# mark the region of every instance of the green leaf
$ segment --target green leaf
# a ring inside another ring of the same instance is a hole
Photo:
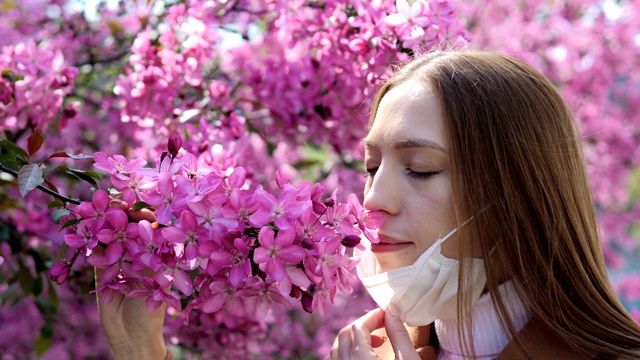
[[[60,230],[64,229],[70,226],[75,225],[80,222],[80,219],[71,219],[67,221],[63,225]]]
[[[70,214],[70,211],[66,209],[59,209],[55,211],[54,211],[52,215],[52,218],[56,224],[58,224],[61,217],[65,216]]]
[[[59,306],[59,299],[57,294],[56,289],[53,284],[49,279],[48,281],[48,291],[50,303],[52,304],[56,313],[57,313]]]
[[[91,177],[96,179],[97,180],[101,180],[100,174],[94,171],[83,171],[83,173]]]
[[[50,209],[59,207],[63,207],[65,205],[62,202],[58,201],[52,201],[48,203],[48,209]]]
[[[18,261],[19,269],[17,275],[19,283],[25,295],[29,295],[33,292],[34,284],[34,280],[28,268],[23,264],[21,260]]]
[[[42,255],[39,251],[34,248],[33,248],[28,251],[28,255],[30,255],[33,259],[36,273],[41,273],[47,271],[48,269],[44,262]]]
[[[94,186],[94,187],[98,187],[98,185],[94,178],[91,176],[86,174],[86,172],[80,170],[74,169],[69,169],[66,173],[76,177],[77,178],[84,181],[88,182]]]
[[[47,338],[40,336],[35,340],[33,345],[37,358],[41,357],[47,352],[50,347],[52,343],[52,338]]]
[[[38,164],[28,164],[23,166],[18,173],[18,181],[20,193],[23,198],[32,190],[44,182],[42,175],[42,170]]]
[[[45,338],[52,338],[54,333],[54,329],[52,324],[50,323],[45,323],[41,329],[40,332],[40,336],[44,337]]]
[[[65,173],[67,173],[70,169],[70,168],[64,165],[61,165],[56,167],[52,170],[55,171]]]
[[[22,294],[19,294],[20,291],[15,287],[8,287],[7,289],[2,292],[0,292],[0,304],[5,304],[12,300],[19,299],[21,298]]]
[[[26,151],[17,145],[10,141],[6,139],[0,139],[0,152],[5,152],[2,150],[11,150],[18,153],[18,155],[22,156],[24,160],[28,160],[29,157]]]
[[[35,298],[35,302],[39,309],[43,314],[53,315],[57,312],[57,308],[48,297],[36,296]]]
[[[37,296],[41,294],[43,290],[43,281],[42,277],[39,277],[35,279],[33,287],[33,291],[32,291],[34,296]]]
[[[152,205],[142,201],[137,201],[139,202],[135,202],[132,206],[132,211],[139,211],[139,210],[152,207]]]
[[[69,246],[65,243],[63,243],[59,249],[56,256],[56,261],[61,261],[66,260],[66,258],[68,251]]]

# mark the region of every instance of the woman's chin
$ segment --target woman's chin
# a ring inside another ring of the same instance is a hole
[[[400,257],[395,254],[391,252],[380,252],[375,254],[377,265],[377,273],[387,272],[393,270],[412,265],[415,260],[414,258],[409,259],[405,257]]]

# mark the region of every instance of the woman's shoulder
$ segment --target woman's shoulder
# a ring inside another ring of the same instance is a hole
[[[598,354],[591,354],[581,349],[576,348],[572,346],[552,329],[545,325],[542,320],[534,316],[527,323],[518,334],[525,348],[529,358],[536,360],[550,359],[559,360],[598,359]],[[498,356],[497,360],[508,360],[521,359],[525,358],[518,348],[515,339],[512,339]]]

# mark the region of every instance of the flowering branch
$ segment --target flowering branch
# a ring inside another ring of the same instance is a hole
[[[299,300],[306,311],[324,314],[326,303],[331,302],[338,291],[350,293],[356,280],[352,270],[359,260],[347,254],[346,248],[363,247],[361,235],[370,241],[378,241],[375,230],[378,220],[375,214],[364,210],[354,194],[350,195],[347,205],[336,202],[335,194],[323,201],[324,187],[307,181],[294,184],[284,175],[278,173],[275,178],[281,194],[274,195],[260,187],[249,191],[244,167],[237,167],[226,177],[209,167],[199,165],[194,154],[180,152],[182,141],[176,133],[169,137],[167,148],[156,168],[150,170],[143,159],[129,161],[122,155],[108,157],[102,153],[95,153],[95,167],[109,174],[114,196],[100,189],[95,193],[91,202],[84,202],[60,219],[68,228],[64,242],[76,252],[70,261],[60,261],[53,266],[49,276],[59,284],[65,282],[71,267],[79,253],[87,255],[89,263],[105,270],[97,291],[118,291],[129,296],[146,298],[147,308],[152,312],[163,302],[180,311],[180,300],[188,304],[188,309],[198,309],[207,313],[226,311],[236,316],[264,318],[273,303],[290,306],[287,297]],[[154,297],[158,290],[170,286],[179,292],[162,295],[162,300]],[[151,278],[142,275],[145,268],[156,274]],[[197,275],[193,280],[186,271],[193,272]],[[96,253],[97,247],[105,250]]]
[[[46,193],[62,201],[77,205],[79,205],[82,203],[80,201],[65,196],[46,187],[42,185],[38,185],[37,188]],[[0,170],[12,175],[17,178],[19,173],[15,171],[0,164]]]

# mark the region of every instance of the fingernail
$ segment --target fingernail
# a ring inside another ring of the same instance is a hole
[[[390,303],[387,307],[387,310],[386,310],[390,315],[394,317],[398,317],[399,315],[399,311],[398,307],[394,304]]]

